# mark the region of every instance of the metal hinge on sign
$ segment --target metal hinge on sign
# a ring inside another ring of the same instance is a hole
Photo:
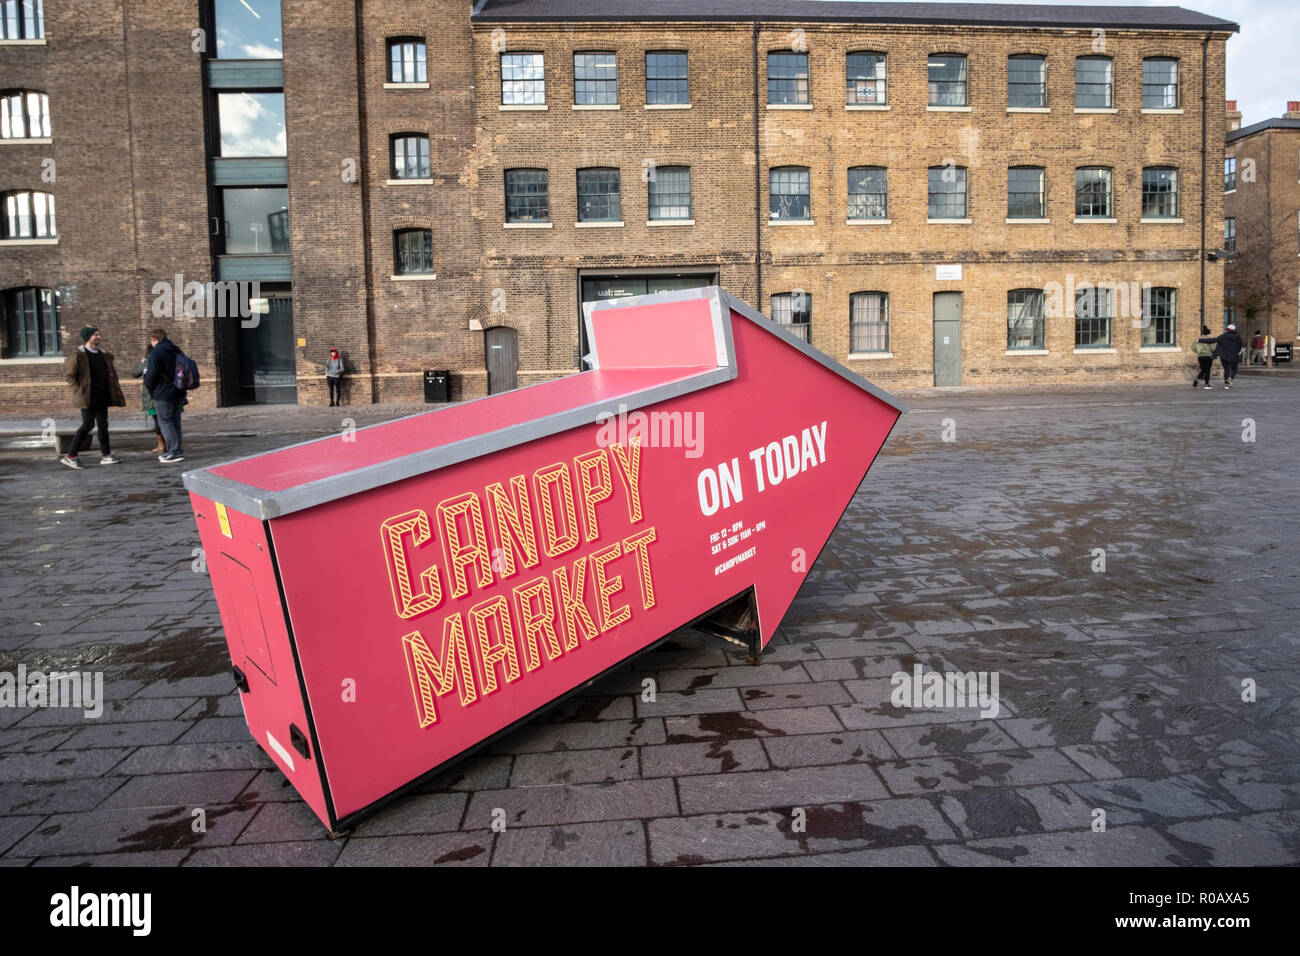
[[[305,759],[310,759],[310,748],[307,739],[300,729],[291,723],[290,728],[290,738],[291,744],[298,753]]]
[[[236,685],[241,693],[249,693],[249,687],[246,675],[238,666],[231,665]]]

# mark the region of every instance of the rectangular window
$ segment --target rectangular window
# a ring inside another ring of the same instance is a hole
[[[885,53],[863,52],[848,54],[846,60],[846,103],[853,105],[883,105],[887,104],[886,93],[886,57]]]
[[[1178,75],[1178,60],[1171,58],[1145,58],[1143,62],[1143,109],[1177,109],[1179,104]]]
[[[284,93],[221,92],[217,96],[220,154],[224,157],[286,157]]]
[[[48,97],[45,93],[25,91],[16,91],[0,97],[0,138],[9,139],[38,138],[50,138],[51,132]]]
[[[1038,55],[1019,54],[1008,57],[1008,106],[1019,108],[1046,108],[1046,58]]]
[[[1224,251],[1236,251],[1237,246],[1236,237],[1236,226],[1235,217],[1225,217],[1224,244]]]
[[[686,52],[647,52],[646,57],[646,104],[651,105],[683,105],[689,103],[688,62]]]
[[[55,210],[54,195],[45,192],[24,190],[3,193],[4,218],[0,230],[0,239],[47,239],[56,237]]]
[[[888,294],[879,292],[864,292],[852,294],[850,302],[850,352],[889,352],[889,342]]]
[[[808,57],[806,53],[786,52],[769,52],[767,56],[768,68],[768,104],[809,104],[809,84]]]
[[[253,59],[282,59],[281,0],[254,0],[255,6],[244,0],[214,0],[214,19],[216,30],[216,57],[220,59],[248,60]]]
[[[1075,313],[1075,348],[1094,348],[1109,347],[1110,341],[1112,290],[1108,288],[1091,287],[1076,290]]]
[[[928,172],[929,182],[928,219],[963,219],[967,217],[967,169],[960,167],[943,166],[930,168]]]
[[[1085,109],[1112,108],[1113,102],[1112,62],[1109,57],[1099,56],[1086,56],[1076,58],[1076,108]]]
[[[618,169],[583,169],[577,171],[578,213],[580,222],[607,221],[621,221],[620,185],[620,175]]]
[[[1224,163],[1224,191],[1229,192],[1237,189],[1237,162],[1235,157],[1226,157]]]
[[[1076,218],[1112,218],[1111,211],[1111,169],[1090,167],[1076,169]]]
[[[656,167],[648,184],[649,190],[649,219],[653,221],[670,220],[689,220],[691,216],[691,191],[690,168],[684,166]]]
[[[803,292],[788,293],[771,295],[772,319],[805,342],[810,342],[811,314],[811,296]]]
[[[968,106],[967,71],[967,58],[963,55],[931,55],[928,60],[929,106]]]
[[[502,53],[501,58],[502,105],[545,105],[544,57],[542,53]]]
[[[1040,350],[1044,348],[1044,296],[1041,290],[1021,289],[1008,292],[1007,350],[1030,349]]]
[[[1040,219],[1045,218],[1045,170],[1037,167],[1009,167],[1008,172],[1008,201],[1007,218],[1023,218]]]
[[[574,53],[575,105],[614,105],[618,103],[616,54],[611,52]]]
[[[1177,214],[1177,170],[1165,168],[1149,168],[1143,170],[1142,191],[1142,218],[1175,218]]]
[[[389,83],[427,83],[426,64],[426,46],[423,40],[418,38],[399,38],[388,41],[389,59]]]
[[[1176,316],[1176,290],[1172,288],[1152,288],[1144,290],[1141,345],[1146,346],[1175,346]]]
[[[52,356],[60,354],[59,327],[56,297],[51,289],[29,287],[6,290],[3,294],[6,333],[4,358]]]
[[[4,0],[0,5],[0,39],[44,39],[43,0]]]
[[[770,220],[811,220],[809,169],[800,167],[774,169],[770,170]]]
[[[546,170],[527,169],[505,171],[506,201],[506,222],[548,222],[549,218],[548,174]]]
[[[427,179],[431,177],[429,138],[419,134],[394,135],[391,140],[392,179]]]
[[[429,274],[434,273],[431,231],[422,229],[411,229],[394,232],[395,248],[395,274],[400,275]]]
[[[263,255],[289,252],[288,239],[288,187],[273,187],[269,188],[226,188],[221,190],[223,215],[222,230],[223,244],[222,251],[226,254],[238,254]]]
[[[1225,306],[1223,314],[1224,314],[1224,320],[1223,322],[1225,329],[1228,324],[1236,324],[1235,315],[1235,309],[1230,306]]]
[[[887,204],[887,170],[882,167],[857,167],[848,169],[848,219],[884,219],[888,217]]]

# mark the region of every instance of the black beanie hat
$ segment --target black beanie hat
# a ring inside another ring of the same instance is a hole
[[[96,327],[86,326],[80,330],[80,336],[83,342],[86,342],[95,332],[99,331]]]

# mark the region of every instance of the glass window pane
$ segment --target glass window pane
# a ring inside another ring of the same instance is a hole
[[[268,254],[288,252],[288,189],[284,187],[267,188],[226,188],[222,190],[224,252],[228,254]]]
[[[577,177],[579,221],[617,221],[621,220],[620,185],[619,171],[615,169],[578,169]]]
[[[966,218],[966,169],[959,167],[930,167],[929,172],[929,194],[928,217],[932,219],[956,218],[961,219]]]
[[[889,351],[888,297],[886,293],[869,292],[853,294],[850,298],[850,352],[885,352]]]
[[[214,0],[217,58],[224,59],[282,59],[281,18],[281,0]]]
[[[1142,191],[1142,216],[1169,218],[1177,216],[1177,170],[1158,168],[1149,168],[1143,170]]]
[[[967,58],[962,55],[931,55],[928,60],[929,104],[935,106],[967,106]]]
[[[1148,58],[1143,61],[1143,109],[1174,109],[1178,107],[1178,60],[1170,58]]]
[[[548,174],[546,170],[507,170],[505,174],[506,196],[506,214],[508,222],[549,221]]]
[[[1076,217],[1088,217],[1111,218],[1111,170],[1102,168],[1081,168],[1076,171]]]
[[[786,52],[768,52],[768,102],[772,104],[804,104],[809,102],[809,87],[808,58],[806,53]]]
[[[1044,348],[1044,299],[1042,290],[1012,290],[1008,295],[1008,328],[1007,349],[1040,349]]]
[[[541,53],[501,54],[502,86],[502,104],[507,105],[540,105],[545,103],[544,72],[544,59]]]
[[[810,190],[809,171],[805,168],[785,168],[770,170],[770,218],[803,220],[811,218],[810,205]]]
[[[400,230],[395,235],[395,271],[398,275],[433,273],[431,230]]]
[[[617,105],[617,71],[615,54],[608,52],[598,53],[574,53],[575,105]]]
[[[392,177],[396,179],[426,179],[431,177],[428,136],[413,134],[406,136],[396,136],[392,138]]]
[[[810,342],[811,296],[803,292],[774,294],[771,298],[771,312],[773,320],[806,342]]]
[[[1011,167],[1008,171],[1008,218],[1045,218],[1044,170],[1036,167]]]
[[[1112,108],[1112,61],[1107,57],[1079,57],[1076,61],[1076,108]]]
[[[664,105],[685,104],[689,102],[687,56],[686,52],[651,52],[646,54],[646,103],[654,105]]]
[[[231,157],[286,156],[284,93],[257,93],[218,93],[218,119],[221,155]]]
[[[849,202],[848,219],[887,219],[887,170],[882,167],[855,167],[848,170],[848,196]]]
[[[654,170],[649,184],[649,219],[654,220],[682,220],[691,218],[690,171],[689,167],[659,167]]]
[[[1154,346],[1171,346],[1175,344],[1176,302],[1176,290],[1171,288],[1149,288],[1143,290],[1142,303],[1142,344]]]
[[[1046,106],[1045,93],[1045,58],[1034,55],[1013,55],[1008,59],[1008,106],[1022,108],[1041,108]]]
[[[858,105],[886,105],[886,55],[882,53],[849,53],[846,59],[846,103]]]

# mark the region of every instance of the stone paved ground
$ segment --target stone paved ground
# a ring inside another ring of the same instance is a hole
[[[5,520],[0,529],[0,668],[103,670],[108,704],[98,721],[69,711],[0,709],[0,864],[65,864],[694,864],[1111,865],[1292,864],[1300,862],[1300,383],[1294,376],[1244,377],[1231,393],[1160,385],[1045,391],[927,393],[914,399],[758,667],[723,645],[687,632],[358,826],[350,836],[332,840],[249,737],[230,678],[222,631],[206,576],[190,570],[197,537],[178,475],[142,454],[147,441],[122,439],[126,464],[77,473],[57,466],[45,451],[10,447],[0,455]],[[337,428],[334,409],[192,415],[186,467],[197,467]],[[891,707],[889,674],[913,667],[998,672],[1001,714]],[[1256,508],[1231,507],[1225,491],[1250,479],[1269,494]],[[659,681],[655,704],[639,699],[644,675]],[[362,424],[396,410],[343,410]],[[1240,440],[1245,417],[1256,420],[1257,442]],[[205,809],[206,833],[191,828],[194,809]],[[1258,686],[1254,703],[1241,700],[1245,678]],[[506,814],[505,833],[490,829],[495,808]],[[1093,571],[1094,548],[1105,548],[1105,571]],[[1105,811],[1106,831],[1092,831],[1097,810]],[[950,417],[955,441],[940,440]]]

